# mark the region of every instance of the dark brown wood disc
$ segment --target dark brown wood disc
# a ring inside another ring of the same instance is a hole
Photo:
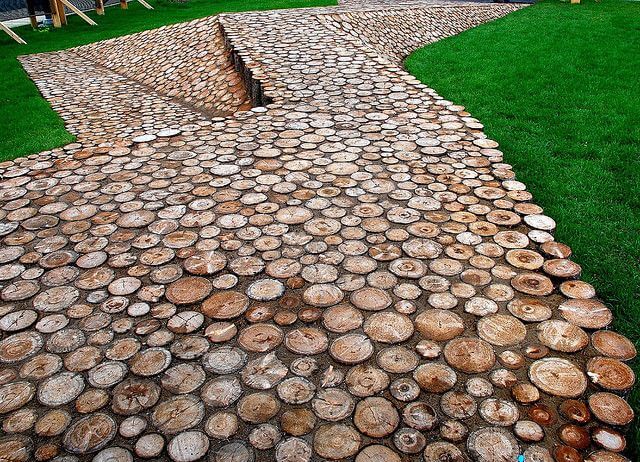
[[[462,334],[465,328],[464,323],[461,317],[452,311],[431,309],[422,312],[416,317],[415,322],[416,329],[428,340],[443,341],[452,339]]]
[[[249,298],[241,292],[233,291],[221,291],[214,294],[205,300],[201,308],[202,313],[211,318],[216,319],[231,319],[241,315],[246,311],[249,306]]]
[[[582,395],[587,387],[587,379],[584,373],[574,364],[566,359],[549,357],[551,358],[544,358],[534,362],[529,369],[529,377],[532,383],[545,392],[552,395],[569,398],[573,398]]]
[[[480,339],[467,337],[468,338],[457,338],[448,342],[443,351],[446,361],[453,367],[466,373],[473,374],[487,371],[492,368],[495,362],[495,354],[492,346],[486,342]]]
[[[32,356],[42,348],[44,342],[43,338],[40,334],[30,331],[26,331],[9,336],[0,341],[0,361],[7,363],[16,363]]]
[[[204,300],[210,293],[212,289],[212,284],[209,280],[202,277],[184,277],[170,284],[166,291],[165,295],[170,302],[178,305],[195,303]]]
[[[570,299],[561,304],[558,308],[562,317],[571,323],[584,328],[593,329],[603,328],[610,324],[613,317],[611,312],[605,305],[598,301],[593,299]]]
[[[337,424],[328,424],[318,428],[314,436],[313,445],[314,451],[321,457],[331,460],[343,460],[355,455],[359,450],[362,440],[360,434],[353,428],[347,425]]]
[[[602,330],[593,333],[591,337],[591,342],[594,347],[600,354],[618,359],[620,360],[627,361],[634,358],[637,353],[635,346],[629,339],[615,332],[606,330]]]
[[[127,379],[120,383],[113,389],[112,406],[113,411],[117,414],[126,415],[133,415],[138,413],[155,405],[160,397],[160,387],[153,382],[148,380]]]
[[[560,413],[565,417],[572,421],[577,423],[584,424],[591,420],[591,415],[589,410],[587,406],[583,401],[572,399],[567,400],[563,401],[559,408]]]
[[[317,420],[314,414],[310,410],[302,408],[296,408],[294,409],[286,410],[280,418],[280,426],[285,433],[295,436],[301,436],[310,433],[315,426]]]
[[[622,362],[616,359],[603,357],[593,357],[587,364],[587,374],[592,382],[607,390],[622,391],[629,389],[635,384],[635,375],[632,369]]]

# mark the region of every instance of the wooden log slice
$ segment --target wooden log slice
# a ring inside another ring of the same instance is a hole
[[[584,424],[591,420],[591,415],[589,410],[587,406],[583,401],[571,399],[569,399],[562,402],[559,409],[561,414],[565,417],[572,421],[577,423]]]
[[[558,308],[562,317],[571,323],[583,328],[594,329],[599,329],[608,326],[611,322],[613,317],[611,311],[603,304],[597,300],[589,299],[579,300],[581,299],[570,299],[561,304]]]
[[[558,431],[558,436],[563,443],[575,449],[586,449],[591,443],[591,439],[588,430],[584,427],[573,424],[563,424]]]
[[[541,250],[547,255],[551,257],[560,258],[568,258],[571,256],[572,252],[569,246],[558,242],[553,241],[544,242],[541,246]]]
[[[241,369],[247,363],[247,354],[242,350],[238,348],[226,346],[222,346],[207,353],[203,356],[202,363],[205,370],[218,374],[231,374]]]
[[[390,384],[389,389],[390,394],[396,399],[403,402],[409,402],[415,400],[419,395],[421,390],[418,384],[413,379],[407,378],[400,378],[395,380]]]
[[[250,447],[239,441],[235,441],[227,444],[218,449],[215,453],[214,459],[210,459],[214,462],[254,462],[254,453]]]
[[[312,455],[312,448],[307,442],[300,438],[295,437],[291,437],[282,441],[276,446],[275,457],[276,462],[310,462]]]
[[[542,300],[534,298],[518,298],[509,302],[507,306],[508,310],[515,316],[525,322],[542,322],[552,317],[552,309]]]
[[[243,382],[252,388],[265,390],[272,388],[286,376],[288,372],[288,368],[277,357],[274,352],[250,361],[243,369],[241,374]]]
[[[587,379],[584,373],[573,363],[565,359],[549,357],[535,361],[529,368],[529,377],[532,383],[543,391],[551,395],[569,398],[574,398],[583,394],[587,387]]]
[[[620,454],[614,453],[608,451],[602,450],[598,450],[591,453],[585,458],[585,462],[632,462],[628,458]]]
[[[521,440],[528,443],[541,441],[545,436],[543,428],[538,424],[532,421],[526,420],[521,420],[516,422],[514,426],[514,434]]]
[[[5,314],[0,320],[0,330],[7,332],[16,332],[28,328],[38,320],[38,313],[33,310],[18,310]]]
[[[125,415],[134,415],[152,407],[158,402],[160,396],[161,390],[159,386],[150,380],[126,379],[114,388],[112,394],[112,409],[116,414]]]
[[[134,449],[137,456],[144,458],[151,458],[159,456],[165,446],[165,441],[161,434],[153,433],[151,434],[147,434],[138,439],[135,444]]]
[[[220,321],[222,322],[215,322],[207,326],[204,334],[207,338],[207,339],[213,343],[223,343],[232,339],[236,335],[238,331],[237,327],[234,323],[230,322]]]
[[[403,408],[402,417],[403,422],[410,427],[422,431],[429,431],[436,427],[438,423],[438,418],[435,409],[426,403],[419,401],[415,401],[408,404]]]
[[[100,413],[95,413],[74,422],[68,429],[63,438],[63,444],[65,448],[72,453],[83,454],[91,453],[100,449],[107,445],[115,436],[117,428],[116,422],[110,416]]]
[[[184,277],[170,284],[165,294],[166,298],[172,303],[177,305],[190,304],[202,301],[209,295],[213,287],[209,280],[201,277]]]
[[[17,281],[5,286],[0,294],[0,298],[5,301],[11,302],[14,301],[26,300],[36,294],[40,290],[40,286],[36,282],[32,281],[19,280]]]
[[[527,330],[524,324],[515,317],[507,315],[497,314],[484,317],[479,320],[477,324],[478,335],[484,340],[494,345],[501,346],[512,346],[521,343],[525,338],[527,334]]]
[[[464,462],[465,458],[461,451],[453,444],[446,442],[439,441],[428,444],[425,448],[423,453],[424,461],[427,462],[439,462],[443,461],[452,462]]]
[[[372,356],[374,349],[373,344],[367,336],[360,334],[348,334],[334,340],[331,345],[329,350],[330,354],[335,360],[345,364],[357,364],[365,361]]]
[[[284,207],[279,209],[275,216],[276,220],[281,223],[292,225],[305,223],[306,222],[313,218],[313,212],[303,207]]]
[[[171,354],[167,349],[155,347],[157,348],[149,348],[134,355],[130,362],[130,369],[132,373],[141,376],[152,376],[162,372],[168,368],[172,360]]]
[[[97,388],[108,388],[122,381],[127,372],[127,368],[124,363],[117,361],[107,361],[97,365],[90,370],[88,374],[88,379],[91,385]]]
[[[174,394],[184,394],[193,392],[201,386],[205,381],[206,375],[201,366],[189,363],[184,363],[171,367],[165,371],[161,379],[161,383],[163,388]]]
[[[470,434],[467,443],[467,450],[474,460],[481,462],[493,462],[502,460],[506,461],[511,460],[517,460],[520,451],[520,447],[510,431],[499,427],[486,427],[474,431]]]
[[[315,385],[306,379],[301,377],[293,377],[283,381],[278,385],[277,390],[279,398],[286,403],[291,404],[301,404],[309,401],[313,398],[316,389]]]
[[[172,439],[167,446],[167,451],[172,460],[176,462],[189,462],[196,461],[205,456],[209,448],[209,439],[203,432],[197,431],[188,431],[179,434]]]
[[[288,332],[285,337],[285,345],[288,350],[301,355],[315,355],[327,350],[329,341],[327,335],[322,331],[316,328],[310,327],[302,327]]]
[[[637,353],[635,346],[629,339],[615,332],[606,330],[602,330],[593,333],[591,337],[591,343],[598,352],[603,355],[625,361],[633,359]]]
[[[412,336],[414,330],[413,323],[410,318],[402,314],[395,312],[379,312],[373,314],[367,318],[363,326],[364,332],[373,340],[383,343],[389,343],[393,344],[402,342],[408,339]]]
[[[569,298],[582,299],[589,299],[595,297],[596,293],[594,287],[590,284],[586,282],[578,280],[570,280],[568,281],[564,281],[559,287],[562,294]]]
[[[446,361],[453,367],[463,372],[471,374],[485,372],[491,369],[495,362],[495,354],[492,346],[485,341],[475,338],[465,337],[459,337],[448,342],[443,351]]]
[[[214,274],[224,269],[227,263],[227,259],[224,254],[214,251],[201,251],[191,256],[184,261],[184,266],[187,272],[200,276]]]
[[[43,404],[50,406],[58,406],[69,403],[78,397],[84,388],[85,384],[82,375],[70,372],[62,372],[45,380],[40,385],[38,389],[38,400]]]
[[[204,315],[214,319],[231,319],[241,315],[246,311],[249,306],[249,301],[248,297],[240,292],[234,291],[222,291],[214,294],[210,297],[206,299],[202,305],[201,310]]]
[[[517,405],[510,401],[494,398],[490,398],[483,400],[479,407],[479,413],[483,419],[492,425],[499,426],[509,426],[514,425],[519,418],[519,413]]]
[[[355,396],[362,397],[371,396],[384,390],[388,387],[390,380],[388,375],[382,370],[370,365],[360,364],[350,369],[346,376],[346,383],[350,393]]]
[[[321,457],[331,460],[342,460],[354,456],[359,450],[362,440],[360,434],[353,428],[347,425],[337,424],[327,424],[318,428],[314,436],[313,443],[313,450]]]
[[[565,259],[551,259],[545,261],[543,267],[544,272],[553,277],[564,279],[578,278],[582,270],[581,266],[571,260]]]
[[[511,286],[520,292],[530,295],[539,296],[543,296],[551,294],[554,290],[554,286],[550,279],[543,275],[535,273],[524,273],[518,275],[511,280]]]
[[[538,338],[542,344],[554,350],[568,353],[580,351],[588,345],[589,341],[588,335],[579,327],[564,321],[556,320],[549,320],[540,323],[537,327],[537,334]]]
[[[302,408],[296,408],[294,409],[286,410],[282,415],[280,419],[280,426],[285,433],[295,436],[301,436],[310,433],[313,429],[315,427],[316,419],[315,415],[310,410]]]
[[[21,435],[11,435],[0,438],[0,460],[11,462],[25,462],[33,460],[33,452],[34,444],[31,438]]]
[[[16,363],[32,356],[40,350],[44,343],[43,337],[39,334],[31,331],[27,331],[11,335],[0,341],[0,361],[6,363]]]
[[[512,249],[507,252],[505,256],[508,263],[517,268],[533,271],[543,266],[544,261],[544,257],[538,253],[534,251],[526,249]]]
[[[393,436],[393,443],[397,449],[406,454],[416,454],[422,451],[426,445],[426,438],[422,433],[414,429],[405,427],[396,431]]]
[[[197,425],[202,421],[205,411],[203,403],[197,397],[187,394],[177,396],[161,401],[153,410],[151,414],[151,420],[154,426],[161,432],[166,435],[172,435],[193,427]]]
[[[285,286],[279,281],[275,279],[261,279],[255,281],[250,284],[246,291],[246,293],[251,299],[261,301],[267,301],[274,300],[282,296],[285,290]]]
[[[259,323],[247,327],[240,332],[238,339],[238,344],[244,349],[253,352],[264,352],[269,351],[277,347],[283,341],[284,335],[283,331],[279,328],[271,324]]]
[[[635,375],[633,371],[630,367],[618,360],[612,358],[600,357],[593,357],[587,364],[587,374],[592,382],[607,390],[618,391],[622,391],[630,389],[635,384]]]
[[[5,414],[13,411],[19,409],[31,400],[35,394],[36,389],[34,385],[25,381],[15,381],[0,386],[0,414]]]
[[[237,401],[242,395],[242,388],[239,378],[232,376],[221,376],[209,380],[202,388],[201,393],[201,397],[207,406],[216,407],[226,407]]]
[[[413,374],[413,378],[420,386],[424,390],[433,393],[442,393],[451,389],[457,381],[457,375],[451,368],[444,364],[438,363],[427,363],[421,365],[416,368]]]
[[[358,308],[367,311],[380,311],[390,306],[392,302],[392,299],[386,291],[371,287],[367,287],[354,291],[351,296],[351,303]]]
[[[331,332],[344,333],[358,328],[362,325],[364,318],[361,312],[352,306],[347,304],[339,304],[325,309],[322,315],[323,326]]]
[[[320,391],[312,401],[312,408],[315,414],[320,418],[329,421],[340,421],[350,416],[355,408],[355,404],[351,396],[343,390],[336,388],[328,388]]]
[[[466,393],[457,391],[449,391],[443,395],[440,401],[440,405],[442,410],[447,416],[458,419],[464,419],[472,416],[476,413],[477,407],[475,399],[470,395]]]
[[[624,436],[622,433],[607,427],[598,426],[591,430],[591,438],[595,444],[609,451],[616,452],[622,452],[626,446],[626,441]]]
[[[465,328],[463,320],[460,316],[453,312],[445,310],[438,310],[432,309],[421,312],[416,318],[415,323],[416,328],[426,339],[438,341],[444,341],[452,339],[462,334]]]
[[[383,349],[377,354],[376,359],[377,364],[385,371],[396,374],[400,374],[413,371],[418,366],[419,358],[415,353],[407,348],[398,346]]]
[[[362,449],[355,458],[355,462],[401,462],[401,457],[391,449],[385,446],[377,444],[373,444]]]
[[[211,415],[205,424],[204,428],[206,433],[212,438],[225,440],[236,434],[239,428],[239,422],[235,413],[221,411]]]
[[[245,421],[254,424],[265,423],[275,416],[280,411],[280,403],[277,398],[269,394],[262,392],[245,395],[237,404],[237,411],[240,418]]]

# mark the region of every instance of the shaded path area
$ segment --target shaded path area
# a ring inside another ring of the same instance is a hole
[[[78,144],[0,164],[0,262],[2,317],[0,411],[4,416],[0,453],[18,460],[129,460],[147,458],[178,461],[441,460],[560,460],[621,461],[622,432],[634,414],[623,398],[636,379],[625,361],[636,355],[632,342],[607,329],[612,315],[584,282],[567,246],[553,241],[554,220],[543,213],[503,159],[497,143],[483,135],[481,123],[459,106],[440,97],[401,68],[401,59],[417,47],[518,10],[518,5],[418,5],[382,9],[362,5],[219,16],[66,51],[22,58],[25,68],[78,138]],[[54,75],[41,73],[45,63],[56,63]],[[119,82],[98,94],[103,81]]]

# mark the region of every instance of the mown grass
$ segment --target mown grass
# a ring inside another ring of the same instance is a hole
[[[595,285],[599,294],[615,311],[615,328],[640,346],[640,123],[640,3],[606,0],[575,5],[548,0],[416,51],[405,61],[408,70],[446,98],[463,105],[484,124],[487,135],[500,143],[507,162],[513,164],[518,178],[527,184],[537,203],[558,222],[556,237],[574,248],[574,259],[583,266],[583,278]],[[637,418],[627,436],[631,460],[640,460],[640,426]],[[637,387],[630,397],[636,413],[640,415],[640,392]],[[637,374],[640,363],[633,364]]]
[[[60,146],[73,141],[73,136],[66,131],[62,120],[41,96],[16,59],[20,55],[58,50],[180,22],[225,12],[335,5],[338,0],[191,0],[185,3],[170,2],[166,0],[149,0],[155,9],[151,11],[146,9],[136,2],[130,3],[127,11],[116,7],[107,7],[105,16],[97,16],[94,11],[88,14],[99,24],[93,28],[76,16],[68,16],[68,27],[46,31],[34,31],[29,25],[14,29],[28,44],[18,45],[4,33],[0,33],[0,72],[2,87],[0,94],[0,127],[2,127],[0,139],[0,161],[27,155]]]

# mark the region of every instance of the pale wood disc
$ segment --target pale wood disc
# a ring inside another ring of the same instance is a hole
[[[350,394],[338,388],[328,388],[320,391],[312,401],[312,408],[315,414],[320,418],[329,421],[337,421],[342,420],[350,416],[355,408],[355,404]]]
[[[562,317],[573,324],[584,328],[595,329],[604,328],[610,324],[613,318],[611,311],[602,303],[597,300],[589,299],[570,299],[561,304],[558,308]]]
[[[204,371],[201,366],[188,363],[184,363],[171,367],[165,371],[162,377],[161,382],[163,388],[174,394],[180,394],[191,393],[200,387],[205,381],[206,376]]]
[[[374,350],[373,344],[367,336],[360,334],[348,334],[334,340],[331,345],[329,352],[334,359],[345,364],[356,364],[367,360],[373,354]]]
[[[443,351],[446,361],[453,367],[457,369],[470,374],[484,372],[492,368],[495,362],[495,354],[492,346],[483,340],[469,337],[465,338],[460,337],[452,340],[448,342]]]
[[[0,386],[0,414],[6,414],[22,407],[32,399],[36,390],[34,385],[25,381],[16,381]]]
[[[407,348],[400,346],[396,346],[383,349],[377,354],[376,359],[377,364],[383,369],[388,372],[398,374],[406,373],[412,371],[417,367],[419,360],[418,356],[412,351]]]
[[[156,406],[151,414],[151,420],[155,427],[163,433],[167,435],[175,434],[197,425],[202,421],[205,413],[204,404],[196,396],[186,394],[173,397],[166,400],[162,401]]]
[[[594,297],[596,294],[594,287],[590,284],[586,282],[578,280],[570,280],[568,281],[564,281],[559,287],[562,294],[570,298],[583,299],[588,299]]]
[[[132,373],[141,376],[152,376],[160,373],[167,369],[172,361],[172,357],[170,352],[163,348],[156,347],[154,348],[149,348],[143,351],[136,353],[130,362],[130,369]]]
[[[34,332],[29,331],[15,334],[5,338],[0,343],[0,361],[8,363],[16,363],[32,356],[41,349],[44,343],[43,337],[39,334]]]
[[[279,398],[286,403],[291,404],[301,404],[309,401],[313,398],[316,388],[314,384],[302,377],[293,377],[283,381],[278,385],[277,390]]]
[[[501,346],[510,346],[519,344],[524,340],[527,334],[527,330],[524,324],[515,317],[508,315],[497,314],[484,317],[479,320],[477,324],[478,335],[484,340],[494,345]]]
[[[388,374],[382,370],[370,365],[360,364],[350,369],[346,376],[345,381],[350,393],[355,396],[362,397],[371,396],[386,389],[389,385],[390,380]]]
[[[599,446],[607,450],[615,452],[620,452],[624,450],[626,446],[626,441],[624,436],[621,432],[605,427],[595,427],[592,431],[591,435],[594,443]]]
[[[355,462],[401,462],[401,457],[391,449],[385,446],[377,444],[373,444],[362,449],[355,458]]]
[[[526,322],[542,322],[552,317],[552,310],[544,301],[534,298],[517,298],[508,303],[508,310],[516,317]]]
[[[340,460],[348,458],[356,454],[361,446],[362,439],[359,433],[353,428],[349,426],[340,424],[328,424],[320,427],[315,431],[313,442],[313,449],[321,457],[332,460]]]
[[[303,294],[303,299],[305,303],[319,308],[329,307],[342,301],[344,294],[341,289],[334,285],[330,284],[316,284],[307,288]]]
[[[509,426],[514,425],[519,418],[519,413],[517,405],[513,402],[501,399],[493,398],[489,398],[481,402],[479,409],[479,413],[483,419],[492,425],[501,426]]]
[[[190,462],[195,461],[205,456],[209,448],[209,439],[203,432],[197,431],[188,431],[179,434],[172,439],[167,446],[167,451],[172,460],[176,462]]]
[[[339,304],[325,309],[322,315],[323,326],[331,332],[344,333],[358,328],[362,325],[364,318],[361,312],[349,304]]]
[[[85,384],[82,375],[70,372],[62,372],[45,380],[40,385],[38,389],[38,400],[43,404],[50,406],[57,406],[71,402],[78,397],[84,388]]]
[[[409,317],[396,312],[379,312],[373,314],[366,319],[363,326],[364,332],[372,339],[379,342],[393,344],[402,342],[408,339],[412,336],[414,329],[413,323]]]
[[[408,404],[403,408],[402,417],[403,422],[410,427],[422,431],[429,431],[436,427],[439,421],[437,414],[435,409],[426,403],[421,401],[415,401]]]
[[[224,269],[227,263],[227,259],[224,254],[214,251],[203,251],[191,256],[184,261],[184,267],[189,273],[202,276],[203,275],[208,275],[216,273]]]
[[[554,286],[551,280],[547,277],[543,275],[535,273],[525,273],[518,275],[511,280],[511,284],[513,288],[523,293],[531,295],[540,296],[548,295],[552,293],[554,289]]]
[[[454,370],[442,363],[427,363],[421,365],[416,368],[413,374],[413,378],[420,386],[423,390],[433,393],[442,393],[451,389],[457,381],[457,376]]]
[[[541,359],[534,362],[529,369],[529,377],[532,383],[543,391],[551,395],[569,398],[573,398],[582,395],[586,389],[588,383],[585,374],[574,364],[566,359],[549,357]]]
[[[544,261],[544,257],[538,253],[534,251],[526,249],[512,249],[507,252],[505,256],[508,263],[517,268],[528,270],[530,271],[538,269],[543,266]]]
[[[475,461],[482,462],[495,462],[501,460],[508,461],[517,459],[520,452],[520,447],[510,431],[499,427],[485,427],[472,432],[467,440],[467,449]]]
[[[431,309],[422,312],[416,317],[415,322],[416,329],[428,340],[443,341],[452,339],[462,334],[465,328],[464,323],[461,317],[452,311]]]
[[[329,341],[326,334],[322,331],[316,328],[310,327],[302,327],[288,332],[285,337],[285,344],[286,348],[295,353],[302,355],[313,355],[321,353],[327,349]]]
[[[452,462],[464,462],[465,459],[461,451],[454,445],[452,443],[437,441],[426,446],[423,453],[424,462],[439,462],[443,461]]]
[[[380,311],[390,306],[393,300],[387,292],[383,290],[371,287],[366,287],[355,291],[351,295],[351,303],[358,308],[367,311]]]
[[[206,433],[212,438],[224,440],[227,439],[236,434],[239,428],[239,421],[235,413],[227,412],[218,412],[211,415],[207,421],[204,428]]]
[[[220,376],[210,380],[202,387],[200,395],[205,404],[208,406],[216,408],[221,407],[226,407],[236,402],[242,395],[242,386],[240,380],[234,376]]]
[[[280,442],[276,447],[275,458],[276,456],[276,462],[310,462],[312,455],[312,448],[305,440],[295,437],[290,437]]]
[[[574,278],[578,278],[582,270],[581,266],[571,260],[565,259],[551,259],[544,262],[543,271],[553,277],[565,279]]]
[[[399,424],[400,418],[394,405],[386,399],[381,397],[368,397],[357,403],[353,419],[354,423],[360,432],[368,436],[375,438],[382,438],[392,433]]]

